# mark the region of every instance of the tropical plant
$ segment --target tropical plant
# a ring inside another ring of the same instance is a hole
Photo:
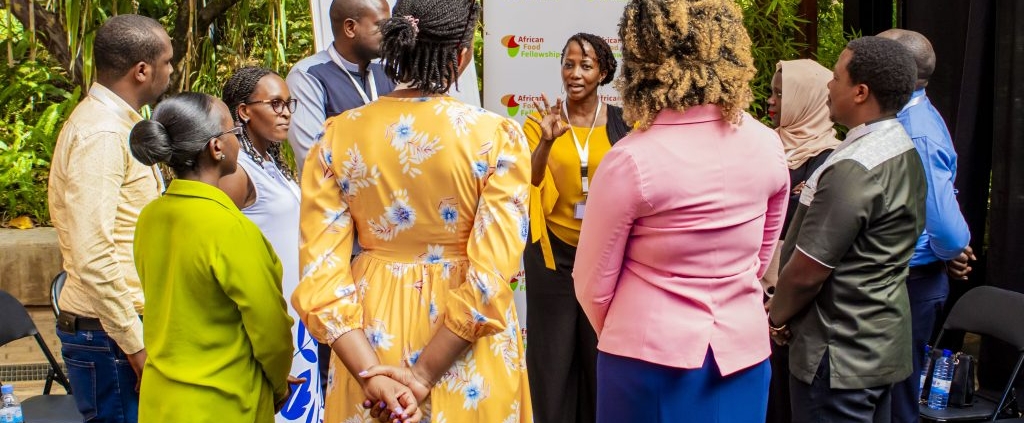
[[[744,16],[744,24],[753,43],[751,51],[757,73],[751,85],[755,100],[749,108],[751,114],[765,120],[767,119],[765,102],[771,92],[771,81],[778,61],[800,58],[801,49],[806,45],[796,41],[800,32],[800,25],[806,21],[795,15],[801,0],[737,0],[743,10]]]
[[[0,78],[5,81],[14,81],[0,89],[0,118],[5,123],[0,126],[0,191],[3,195],[0,199],[0,223],[21,215],[32,216],[38,223],[47,224],[49,220],[46,193],[49,163],[52,156],[53,144],[61,125],[77,102],[81,91],[70,83],[63,69],[50,63],[45,50],[31,60],[33,40],[7,12],[0,12],[0,20],[3,28],[0,32],[7,47],[8,61],[0,66]],[[13,61],[14,57],[26,57],[25,60]]]

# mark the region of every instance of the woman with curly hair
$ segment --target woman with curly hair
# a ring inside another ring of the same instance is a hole
[[[595,418],[597,338],[573,294],[572,271],[589,183],[607,150],[628,132],[620,107],[606,104],[599,98],[597,88],[614,80],[617,62],[606,40],[592,34],[578,33],[568,39],[563,49],[561,63],[561,77],[566,94],[565,100],[559,98],[552,107],[544,96],[544,105],[536,104],[538,112],[530,115],[523,128],[532,151],[531,220],[531,240],[524,255],[527,284],[527,325],[530,329],[531,347],[526,351],[536,423],[556,423],[593,422]]]
[[[732,0],[630,0],[618,29],[623,42],[623,72],[616,83],[623,97],[625,119],[637,129],[611,148],[594,178],[588,202],[588,217],[583,223],[574,273],[576,294],[598,336],[598,422],[644,421],[747,422],[764,421],[770,373],[768,328],[759,278],[765,273],[780,232],[789,192],[789,178],[779,135],[744,112],[753,97],[748,84],[755,73],[740,10]]]
[[[472,39],[480,8],[476,0],[399,0],[391,17],[381,23],[381,53],[386,74],[400,84],[398,89],[365,106],[351,109],[327,121],[322,141],[311,150],[303,172],[300,259],[304,270],[291,301],[313,335],[333,348],[324,420],[330,422],[362,422],[374,417],[407,414],[410,410],[380,403],[381,396],[367,388],[397,380],[415,396],[415,402],[400,394],[401,407],[415,403],[430,422],[531,422],[532,415],[523,348],[510,281],[519,268],[528,232],[529,149],[517,122],[459,101],[446,94],[472,59]],[[349,264],[352,240],[356,234],[363,251]]]

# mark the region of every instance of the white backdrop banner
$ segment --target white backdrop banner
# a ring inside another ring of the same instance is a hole
[[[553,103],[556,98],[564,96],[560,67],[561,52],[569,37],[582,31],[605,38],[617,58],[621,58],[621,43],[618,37],[618,24],[627,0],[486,0],[483,10],[484,32],[483,107],[500,115],[511,117],[522,123],[530,113],[535,112],[534,101],[541,104],[541,93]],[[528,282],[521,271],[512,285],[524,338],[526,340],[526,303],[525,290]],[[604,102],[616,104],[620,103],[618,93],[609,84],[599,88],[599,94]]]
[[[311,0],[311,13],[314,24],[314,36],[315,48],[317,52],[323,50],[333,42],[333,35],[329,15],[329,11],[332,0]],[[458,84],[459,90],[452,89],[452,95],[465,103],[480,106],[479,87],[475,62],[471,62],[464,73],[459,77]],[[388,0],[390,7],[394,7],[396,0]]]
[[[618,26],[626,0],[487,0],[484,9],[484,107],[501,115],[512,117],[522,123],[534,110],[533,101],[540,103],[540,95],[545,94],[552,103],[557,97],[564,96],[560,73],[560,59],[562,50],[569,37],[576,33],[585,32],[600,36],[608,42],[617,58],[621,58],[621,43],[618,37]],[[600,87],[599,93],[605,102],[619,104],[619,97],[610,84]]]

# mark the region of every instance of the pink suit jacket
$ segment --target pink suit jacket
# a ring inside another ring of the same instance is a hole
[[[758,280],[765,272],[779,237],[789,195],[789,175],[781,142],[776,133],[745,113],[739,126],[723,120],[719,106],[708,105],[690,108],[684,113],[663,109],[647,131],[636,131],[619,141],[606,155],[594,178],[587,204],[573,275],[577,297],[599,337],[599,351],[677,368],[701,368],[709,346],[723,376],[762,362],[770,353],[767,318],[762,305],[762,290]]]

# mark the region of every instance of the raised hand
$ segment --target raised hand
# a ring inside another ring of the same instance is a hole
[[[570,129],[570,125],[561,115],[563,99],[557,98],[555,106],[550,106],[546,95],[542,94],[543,107],[535,101],[532,103],[540,115],[540,119],[532,115],[527,117],[538,124],[542,130],[540,141],[550,143],[565,133]]]

